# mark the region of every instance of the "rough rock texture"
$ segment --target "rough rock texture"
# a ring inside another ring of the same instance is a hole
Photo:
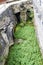
[[[27,1],[26,3],[16,4],[18,5],[13,5],[12,7],[14,14],[17,13],[21,12],[20,13],[20,17],[21,21],[25,21],[26,23],[27,17],[27,13],[26,13],[28,9],[33,8],[32,1]]]
[[[14,40],[13,40],[13,26],[15,28],[17,23],[17,18],[19,23],[19,19],[23,21],[26,22],[27,19],[27,14],[26,13],[28,9],[29,8],[33,6],[30,6],[29,2],[23,3],[18,5],[14,5],[8,8],[2,15],[0,15],[0,65],[4,65],[6,57],[7,58],[8,55],[8,52],[9,52],[9,46],[11,46],[12,44],[14,44]],[[21,17],[18,19],[18,17]],[[20,42],[20,40],[18,42]],[[17,14],[15,15],[15,14]],[[19,14],[19,15],[18,15]],[[16,15],[17,15],[17,16]]]
[[[8,54],[9,46],[13,44],[13,30],[12,32],[14,25],[15,27],[17,23],[15,19],[14,20],[14,16],[11,8],[8,8],[0,17],[0,59],[1,57],[0,61],[0,65],[4,65],[5,61],[5,59],[6,59]]]

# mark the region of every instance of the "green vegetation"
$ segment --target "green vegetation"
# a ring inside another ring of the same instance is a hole
[[[0,42],[0,44],[0,50],[2,47]]]
[[[32,23],[29,23],[29,21],[23,26],[21,26],[21,22],[19,25],[17,25],[14,35],[16,39],[22,39],[23,41],[17,44],[15,43],[10,49],[10,50],[6,64],[7,65],[43,65],[42,59],[39,47],[39,45],[38,45],[35,33],[34,26],[30,24]]]
[[[33,8],[31,8],[27,10],[27,21],[30,20],[31,22],[34,17]]]
[[[8,57],[5,65],[43,65],[42,55],[41,57],[41,55],[39,46],[37,41],[34,27],[33,22],[33,10],[32,12],[33,9],[32,8],[27,11],[27,17],[28,15],[27,20],[27,22],[26,23],[22,22],[19,24],[17,26],[14,33],[14,37],[17,39],[21,39],[22,41],[21,43],[21,41],[17,43],[15,42],[13,46],[10,48]]]

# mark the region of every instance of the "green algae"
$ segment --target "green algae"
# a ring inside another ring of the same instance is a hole
[[[24,41],[22,42],[21,42],[17,44],[15,43],[10,49],[8,57],[6,64],[7,65],[43,65],[42,59],[39,46],[36,38],[34,26],[29,24],[30,23],[26,24],[22,27],[20,25],[16,27],[16,29],[14,33],[15,38],[18,39],[22,39]]]

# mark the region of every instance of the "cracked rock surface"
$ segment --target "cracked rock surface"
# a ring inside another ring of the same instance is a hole
[[[4,65],[5,61],[6,57],[7,58],[9,50],[9,45],[10,47],[13,43],[14,45],[13,40],[13,31],[12,31],[15,24],[16,27],[16,22],[12,11],[11,7],[9,8],[1,15],[0,16],[0,65]]]

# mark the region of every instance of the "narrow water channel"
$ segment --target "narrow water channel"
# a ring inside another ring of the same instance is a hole
[[[19,40],[19,41],[18,43],[17,41],[13,43],[15,44],[11,47],[10,48],[8,57],[5,65],[43,65],[43,61],[41,55],[40,50],[36,36],[34,26],[32,22],[29,21],[25,24],[21,23],[17,25],[17,26],[14,33],[15,38]],[[16,42],[17,42],[17,43],[16,44]]]

